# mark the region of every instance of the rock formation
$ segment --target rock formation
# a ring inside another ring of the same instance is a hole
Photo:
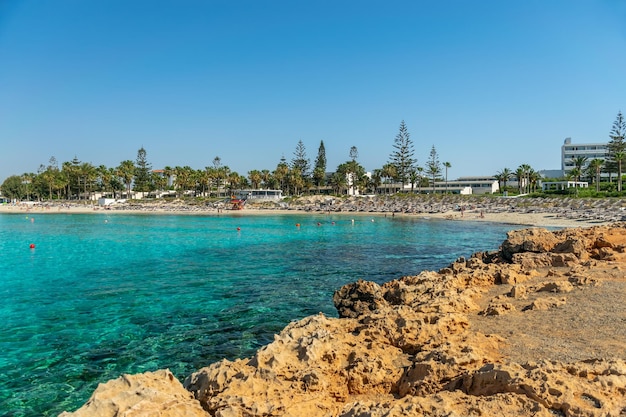
[[[168,371],[128,376],[101,385],[81,410],[63,416],[209,415],[222,417],[249,416],[343,416],[347,417],[423,415],[428,416],[626,416],[626,278],[623,270],[626,244],[626,225],[620,224],[585,229],[575,229],[553,232],[541,228],[510,232],[498,252],[477,253],[469,259],[461,258],[437,272],[427,271],[380,285],[359,280],[340,289],[333,296],[340,318],[315,315],[290,324],[252,358],[217,362],[190,375],[182,386]]]

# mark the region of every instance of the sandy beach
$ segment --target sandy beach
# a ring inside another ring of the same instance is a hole
[[[180,201],[137,202],[120,204],[106,208],[95,204],[59,203],[54,202],[6,204],[0,206],[0,213],[21,213],[32,216],[47,214],[153,214],[230,215],[244,216],[263,215],[288,215],[308,213],[312,215],[329,214],[347,216],[403,216],[454,221],[471,221],[555,228],[570,228],[595,226],[623,220],[622,215],[621,201],[613,201],[609,204],[603,200],[591,201],[580,200],[574,203],[570,200],[563,200],[561,205],[554,202],[547,204],[545,200],[513,200],[490,202],[484,199],[469,200],[466,206],[459,205],[459,200],[441,201],[434,203],[425,198],[420,202],[421,206],[416,209],[414,203],[408,211],[405,203],[383,204],[379,201],[373,206],[362,207],[362,201],[348,199],[340,205],[333,206],[332,210],[325,207],[320,208],[320,197],[305,197],[286,207],[248,204],[243,210],[231,210],[224,207],[218,208],[214,205],[191,204]]]

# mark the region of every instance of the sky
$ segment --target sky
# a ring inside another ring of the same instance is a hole
[[[137,158],[137,151],[143,147],[153,168],[188,166],[198,170],[212,165],[216,156],[233,171],[246,175],[250,170],[275,169],[282,157],[291,162],[299,140],[303,142],[312,165],[323,140],[330,172],[348,159],[352,145],[358,148],[358,162],[369,172],[389,162],[400,123],[405,121],[419,166],[424,166],[434,145],[441,162],[450,162],[449,177],[492,175],[503,169],[528,164],[536,170],[560,169],[560,148],[567,136],[575,143],[606,141],[618,111],[626,111],[626,1],[620,0],[315,0],[0,0],[0,184],[6,177],[36,171],[53,157],[60,163],[73,160],[112,167]]]

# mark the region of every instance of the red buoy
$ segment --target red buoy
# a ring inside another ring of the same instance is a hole
[[[30,249],[34,249],[35,248],[35,244],[32,243],[29,245]]]
[[[237,231],[240,231],[242,229],[239,227],[237,227]]]

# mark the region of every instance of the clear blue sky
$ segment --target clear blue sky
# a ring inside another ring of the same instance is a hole
[[[358,147],[359,161],[369,172],[387,163],[401,121],[405,119],[420,165],[424,164],[434,143],[441,159],[453,164],[448,176],[487,175],[525,163],[538,170],[560,168],[560,147],[567,136],[575,142],[605,142],[618,110],[626,111],[626,0],[414,0],[410,1],[178,0],[0,0],[0,182],[10,175],[36,171],[53,156],[60,162],[74,159],[115,168],[124,159],[134,160],[143,145],[154,168],[188,165],[197,170],[211,165],[215,155],[233,170],[245,175],[252,169],[274,169],[283,154],[289,162],[300,139],[313,163],[321,140],[325,143],[329,171],[349,159],[350,146]]]

